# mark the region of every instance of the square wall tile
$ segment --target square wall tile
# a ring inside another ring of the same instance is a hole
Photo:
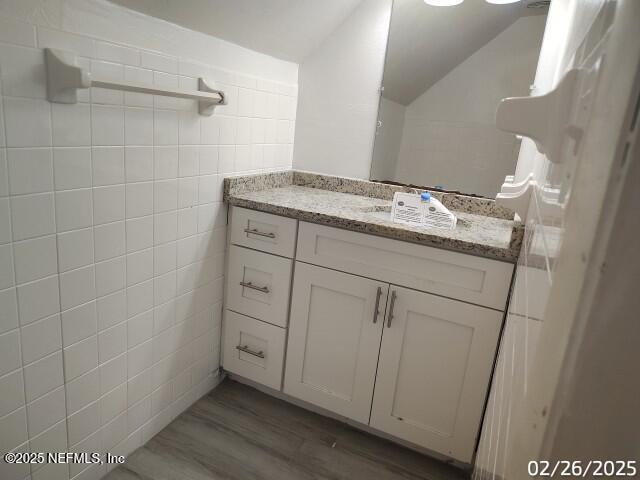
[[[121,256],[113,259],[98,263],[95,266],[96,295],[100,297],[124,288],[126,283],[126,268],[125,256]]]
[[[124,353],[100,365],[99,369],[100,371],[100,390],[103,395],[120,385],[125,384],[127,379],[127,354]]]
[[[66,403],[67,415],[71,415],[87,405],[97,400],[100,395],[100,390],[99,371],[97,368],[71,381],[68,381],[65,386],[66,392]]]
[[[102,41],[94,41],[94,54],[95,58],[102,60],[119,63],[126,65],[140,65],[140,53],[138,50]]]
[[[72,415],[68,419],[68,440],[70,445],[73,445],[83,440],[90,435],[96,432],[100,427],[100,401],[95,401]]]
[[[8,186],[12,195],[47,192],[53,190],[53,171],[52,152],[50,148],[21,148],[19,149],[7,149],[7,156],[8,169],[10,181]]]
[[[127,347],[131,348],[144,342],[151,339],[153,332],[153,326],[154,318],[153,309],[127,320]]]
[[[144,108],[125,108],[125,144],[138,146],[153,145],[153,133],[154,123],[153,110]]]
[[[54,178],[56,190],[64,190],[91,187],[92,183],[91,160],[91,148],[80,147],[76,148],[53,148]]]
[[[22,328],[21,334],[22,354],[24,364],[28,364],[44,357],[62,348],[61,326],[60,315],[57,314],[52,316],[30,324]]]
[[[35,39],[35,30],[33,25],[8,18],[0,20],[0,41],[14,44],[34,47],[36,46]]]
[[[0,197],[4,197],[9,195],[8,176],[8,169],[6,155],[6,148],[0,148]],[[3,130],[0,134],[0,147],[4,146],[1,140],[2,140],[4,135]],[[0,122],[0,129],[3,129],[3,124],[1,119]],[[2,110],[0,107],[0,115],[2,115]]]
[[[67,383],[94,369],[98,366],[98,350],[97,335],[93,335],[85,339],[65,348],[64,351],[64,362],[65,380]]]
[[[12,238],[11,218],[9,204],[9,198],[0,198],[0,245],[5,244],[11,242]]]
[[[154,272],[154,258],[153,249],[147,249],[126,255],[126,265],[127,287],[153,278]]]
[[[175,57],[171,57],[167,56],[144,51],[141,51],[141,66],[150,69],[170,73],[178,73],[178,59]]]
[[[126,294],[124,290],[123,290],[98,299],[96,303],[97,307],[98,325],[98,331],[101,331],[124,321],[127,317],[127,305]]]
[[[178,193],[177,188],[177,179],[172,180],[156,181],[154,185],[154,212],[157,213],[177,209],[177,197]]]
[[[144,282],[131,287],[127,288],[127,316],[129,318],[146,311],[152,308],[154,304],[153,302],[154,298],[154,287],[153,282],[151,279],[150,281]]]
[[[0,64],[4,67],[1,72],[1,78],[4,95],[12,97],[46,98],[46,77],[45,66],[42,51],[38,49],[4,44],[0,46]]]
[[[178,141],[178,112],[174,110],[154,110],[154,145],[177,145]]]
[[[93,105],[91,110],[92,128],[92,145],[115,145],[119,146],[124,145],[124,111],[122,107]]]
[[[156,180],[171,179],[177,178],[178,174],[178,147],[174,146],[164,146],[162,147],[154,147],[154,177]]]
[[[64,387],[60,387],[35,401],[27,405],[27,420],[29,436],[32,437],[38,435],[47,429],[65,418],[65,392]]]
[[[123,323],[109,329],[102,331],[98,336],[98,342],[99,362],[104,363],[112,359],[126,351],[127,347],[127,324],[123,322]]]
[[[103,186],[124,183],[125,178],[124,165],[124,147],[115,146],[113,147],[96,147],[92,148],[92,160],[93,182],[93,186]]]
[[[153,147],[126,146],[125,149],[125,159],[126,181],[129,182],[136,182],[153,180]]]
[[[14,272],[12,244],[0,245],[0,289],[11,287],[14,285]]]
[[[13,244],[14,258],[14,263],[16,279],[18,284],[40,279],[57,273],[58,269],[56,236],[51,236],[17,242]]]
[[[124,185],[116,185],[105,187],[97,187],[93,189],[94,213],[94,223],[97,225],[116,221],[123,220],[125,215],[125,190]]]
[[[18,329],[14,330],[0,335],[0,376],[4,375],[23,366],[20,351],[20,333]]]
[[[198,177],[188,177],[178,179],[178,208],[183,208],[195,206],[198,202]]]
[[[100,415],[102,420],[103,425],[109,422],[126,410],[127,402],[127,397],[126,384],[125,382],[102,397],[100,401],[101,407]]]
[[[93,264],[88,266],[60,274],[60,287],[61,305],[63,311],[88,302],[96,298],[96,290],[95,269]]]
[[[62,329],[63,347],[67,347],[87,338],[97,333],[97,315],[96,302],[92,301],[85,304],[69,310],[64,311],[61,315]]]
[[[64,384],[62,352],[57,350],[56,352],[29,365],[24,367],[24,377],[26,397],[27,402],[31,402]]]
[[[128,377],[132,378],[152,366],[153,353],[152,346],[152,339],[137,346],[130,349],[127,353],[127,369]]]
[[[30,439],[31,452],[39,452],[50,453],[67,451],[67,434],[66,421],[61,421],[39,435]],[[43,475],[41,479],[48,479],[50,478],[54,480],[61,478],[61,476],[49,475]],[[61,464],[51,464],[55,466],[61,466]],[[38,473],[42,470],[43,469],[39,469]],[[68,474],[68,468],[66,473]],[[37,477],[31,477],[34,479]]]
[[[6,416],[0,418],[0,451],[6,452],[11,450],[28,440],[26,414],[26,409],[23,407]],[[17,386],[11,385],[10,388],[17,388]],[[4,379],[0,379],[1,385]],[[9,387],[9,385],[3,385],[3,387]],[[25,478],[23,476],[15,478]],[[2,404],[2,400],[0,400],[0,405]],[[1,462],[6,465],[5,461]],[[5,478],[12,478],[10,477],[2,477]]]
[[[186,146],[180,145],[178,151],[178,156],[179,164],[178,175],[181,177],[194,176],[198,174],[199,166],[199,160],[201,155],[199,146]]]
[[[179,111],[179,145],[196,145],[200,144],[200,116],[193,110]]]
[[[61,147],[76,146],[86,146],[91,145],[91,125],[90,106],[86,104],[66,104],[52,103],[52,125],[53,145]]]
[[[76,189],[56,192],[55,197],[56,223],[58,232],[62,232],[90,227],[93,223],[92,200],[92,189]]]
[[[154,186],[153,182],[140,182],[138,183],[130,183],[126,185],[126,217],[129,218],[139,217],[149,215],[153,213],[154,195]]]
[[[169,212],[154,216],[154,245],[159,245],[168,242],[177,240],[177,211],[171,211]]]
[[[143,373],[129,380],[127,386],[127,402],[129,407],[140,401],[151,393],[151,376],[146,372]]]
[[[125,223],[122,221],[97,226],[94,228],[95,248],[95,258],[97,262],[105,260],[125,254]]]
[[[59,271],[64,272],[88,265],[94,261],[94,250],[93,246],[94,240],[94,233],[91,227],[86,229],[76,230],[64,233],[58,234],[57,238],[57,242],[59,265]]]
[[[4,392],[0,397],[0,417],[1,417],[25,405],[23,374],[22,370],[18,370],[14,372],[1,377],[0,378],[0,391]],[[0,430],[0,437],[2,433]]]
[[[55,314],[60,311],[59,293],[58,276],[51,276],[51,277],[22,285],[17,288],[19,317],[21,325],[26,325],[45,317]]]
[[[218,164],[219,160],[218,155],[218,146],[201,146],[199,152],[200,159],[199,172],[200,175],[207,175],[214,174],[218,173]]]
[[[6,143],[8,147],[30,147],[51,146],[52,142],[50,104],[47,100],[38,100],[23,98],[16,98],[4,97],[4,104],[5,123],[6,137]],[[26,124],[30,128],[25,128]]]
[[[126,221],[126,249],[128,253],[153,246],[154,234],[154,220],[153,216],[147,216]]]
[[[9,288],[4,290],[0,290],[0,333],[3,333],[18,327],[17,295],[15,288]]]
[[[29,195],[11,198],[12,233],[14,241],[55,233],[55,225],[54,198],[52,193],[45,193],[43,194]]]

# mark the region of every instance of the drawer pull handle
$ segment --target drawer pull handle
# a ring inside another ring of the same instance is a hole
[[[382,287],[378,286],[380,287],[377,287],[376,299],[373,317],[373,324],[377,323],[377,319],[379,314],[379,304],[382,292]]]
[[[390,328],[392,323],[393,315],[394,308],[397,295],[396,296],[396,291],[394,290],[391,295],[389,313],[387,321],[387,327]]]
[[[251,229],[248,228],[244,229],[244,233],[251,234],[261,236],[274,239],[276,238],[276,234],[275,233],[267,232],[262,232],[256,229]]]
[[[265,293],[270,293],[270,291],[268,287],[260,287],[252,284],[252,282],[246,282],[242,281],[238,283],[244,287]]]
[[[265,358],[265,354],[261,351],[256,352],[256,351],[251,350],[247,345],[243,346],[240,345],[236,346],[237,351],[238,350],[257,357],[263,359]]]

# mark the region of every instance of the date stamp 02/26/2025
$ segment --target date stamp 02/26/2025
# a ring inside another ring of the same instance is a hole
[[[125,462],[125,456],[108,453],[104,454],[97,452],[51,452],[47,453],[41,452],[7,452],[2,457],[3,461],[8,464],[84,464],[88,465],[95,464],[121,464]]]
[[[530,478],[631,478],[637,478],[638,473],[636,460],[591,460],[587,461],[577,460],[561,460],[555,461],[533,460],[528,462],[527,469],[527,473]]]

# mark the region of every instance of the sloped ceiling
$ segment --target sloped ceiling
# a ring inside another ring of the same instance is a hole
[[[526,9],[526,2],[502,5],[490,4],[483,0],[468,0],[461,4],[453,7],[435,7],[427,5],[423,0],[395,0],[392,14],[384,78],[384,97],[406,106],[473,53],[499,34],[522,15],[547,13],[546,11]]]
[[[202,32],[274,57],[299,63],[329,35],[335,28],[339,26],[362,0],[111,0],[113,2],[148,15],[163,19],[190,29]]]

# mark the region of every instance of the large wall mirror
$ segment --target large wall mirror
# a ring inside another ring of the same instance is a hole
[[[533,82],[545,25],[549,2],[523,0],[505,4],[490,3],[486,0],[466,0],[454,6],[433,6],[434,0],[394,0],[370,178],[374,180],[437,188],[494,198],[506,176],[514,173],[521,141],[514,135],[499,131],[495,126],[495,113],[499,101],[504,97],[528,95]]]

